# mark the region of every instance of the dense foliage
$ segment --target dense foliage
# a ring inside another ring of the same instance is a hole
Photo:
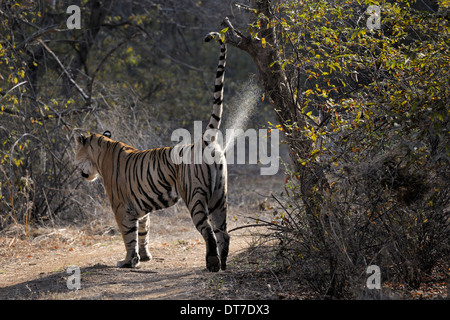
[[[287,118],[279,111],[280,128],[285,131],[290,143],[293,163],[287,197],[280,198],[284,211],[275,218],[276,236],[280,241],[280,256],[289,261],[289,266],[297,269],[299,278],[308,280],[321,296],[342,297],[360,295],[367,265],[379,265],[386,276],[405,281],[412,287],[419,285],[423,276],[442,261],[448,266],[450,249],[449,188],[449,61],[448,1],[439,1],[424,10],[412,1],[278,1],[261,7],[261,1],[254,1],[254,19],[249,32],[253,40],[259,41],[262,50],[274,50],[278,53],[268,68],[280,66],[287,79],[284,86],[289,88],[289,95],[284,94],[284,106],[275,100],[274,109],[284,109],[290,99],[291,113]],[[378,28],[371,28],[367,22],[376,14],[372,5],[378,6],[381,22]]]

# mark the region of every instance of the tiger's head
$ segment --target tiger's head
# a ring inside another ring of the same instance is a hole
[[[79,169],[82,177],[89,181],[93,181],[97,179],[100,174],[98,169],[97,162],[97,158],[98,148],[93,146],[98,145],[99,138],[103,136],[108,138],[112,137],[110,131],[105,131],[102,135],[96,134],[88,135],[88,136],[82,133],[76,133],[75,135],[76,147],[75,164]]]

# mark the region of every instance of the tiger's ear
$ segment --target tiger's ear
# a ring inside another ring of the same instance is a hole
[[[76,143],[81,145],[85,145],[86,141],[86,137],[81,133],[75,133],[75,139]]]
[[[103,135],[104,136],[108,138],[111,138],[111,132],[107,130],[107,131],[104,132]]]

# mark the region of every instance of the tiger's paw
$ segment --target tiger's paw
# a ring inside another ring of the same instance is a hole
[[[132,258],[134,259],[128,260],[122,260],[117,262],[116,267],[121,268],[135,268],[139,267],[140,263],[139,258],[137,257]]]
[[[143,250],[140,249],[139,252],[140,257],[140,261],[144,262],[149,261],[153,260],[152,259],[152,256],[150,252],[147,249]]]
[[[213,272],[218,272],[220,269],[220,261],[218,256],[207,256],[206,259],[206,263],[208,271]]]

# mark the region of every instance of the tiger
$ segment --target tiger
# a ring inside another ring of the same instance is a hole
[[[75,162],[83,178],[91,182],[102,176],[104,187],[125,245],[126,253],[125,259],[117,262],[118,268],[137,268],[141,261],[150,261],[152,256],[148,249],[149,241],[150,213],[162,209],[175,205],[181,197],[187,207],[196,228],[203,237],[206,247],[206,267],[208,271],[213,272],[226,269],[230,238],[227,229],[227,165],[223,152],[220,160],[210,164],[204,163],[174,163],[173,158],[175,152],[184,152],[186,148],[165,147],[141,151],[124,143],[112,139],[110,130],[101,134],[88,134],[81,132],[75,132],[76,149]],[[205,43],[216,38],[220,44],[220,56],[216,73],[213,100],[213,108],[207,128],[203,133],[218,130],[220,126],[223,108],[223,88],[227,49],[224,37],[217,32],[211,32],[205,38]],[[208,139],[202,137],[201,147],[205,148],[214,142],[214,133]]]

